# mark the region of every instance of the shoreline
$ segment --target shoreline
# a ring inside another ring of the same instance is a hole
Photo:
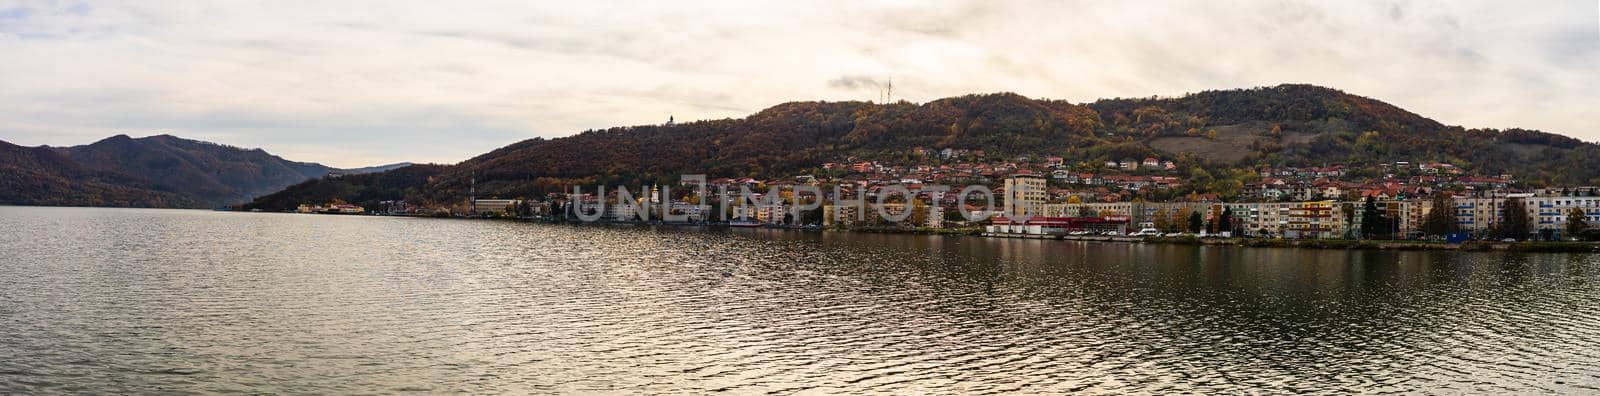
[[[1529,241],[1516,242],[1470,241],[1457,244],[1427,241],[1383,240],[1305,239],[1301,240],[1250,238],[1200,238],[1191,236],[1181,237],[1135,237],[997,234],[984,233],[982,237],[1024,239],[1121,243],[1199,245],[1253,247],[1268,247],[1347,250],[1427,250],[1483,252],[1503,251],[1508,252],[1591,253],[1600,253],[1600,242],[1551,242]]]
[[[1298,239],[1234,238],[1163,237],[1085,236],[1025,234],[999,234],[983,232],[977,228],[910,229],[888,228],[835,228],[804,226],[772,226],[764,225],[754,229],[824,232],[828,231],[885,234],[960,236],[992,238],[1113,243],[1194,245],[1349,250],[1419,250],[1485,252],[1600,253],[1600,242],[1556,242],[1534,241],[1511,242],[1489,241],[1469,241],[1457,244],[1430,241],[1390,240]],[[514,217],[438,216],[364,213],[360,214],[312,214],[321,215],[425,218],[444,219],[512,221],[559,225],[638,226],[661,226],[732,229],[745,228],[715,223],[617,222],[601,222],[555,221]],[[13,207],[58,208],[153,209],[176,210],[213,211],[208,209],[182,208],[13,205],[0,205]],[[229,211],[240,213],[266,213],[303,214],[290,212],[269,212]]]
[[[1480,252],[1600,253],[1600,242],[1558,242],[1536,241],[1507,242],[1491,241],[1469,241],[1456,244],[1432,241],[1398,240],[1292,239],[1244,238],[1201,238],[1193,236],[1175,237],[1087,236],[1019,234],[1002,234],[988,233],[976,228],[910,229],[888,228],[838,228],[799,226],[732,227],[727,224],[707,223],[627,222],[557,222],[534,219],[511,218],[465,217],[465,219],[507,220],[548,224],[623,226],[664,226],[732,229],[756,229],[825,232],[856,232],[860,233],[953,236],[988,238],[1023,239],[1112,243],[1157,244],[1294,248],[1345,250],[1423,250]]]
[[[823,232],[852,232],[882,234],[957,236],[988,238],[1023,239],[1112,243],[1195,245],[1350,250],[1423,250],[1480,252],[1600,253],[1600,242],[1553,242],[1533,241],[1511,242],[1487,241],[1469,241],[1457,244],[1431,241],[1397,240],[1295,239],[1241,238],[1201,238],[1193,236],[1175,237],[1087,236],[988,233],[976,228],[913,229],[887,228],[837,228],[802,226],[786,226],[734,227],[724,223],[612,222],[551,221],[538,219],[499,217],[448,217],[457,219],[514,221],[548,224],[619,226],[662,226],[735,229],[739,228]],[[402,216],[409,217],[429,217],[425,216]]]

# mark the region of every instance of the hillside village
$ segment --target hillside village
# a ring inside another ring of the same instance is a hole
[[[1228,235],[1279,238],[1426,238],[1563,239],[1581,236],[1597,220],[1593,185],[1600,185],[1600,168],[1585,165],[1600,159],[1600,145],[1564,136],[1523,129],[1473,129],[1446,125],[1380,101],[1324,87],[1289,84],[1270,87],[1200,92],[1179,97],[1115,98],[1080,104],[1003,93],[952,97],[923,103],[789,102],[741,118],[609,128],[560,138],[524,140],[453,165],[415,166],[375,175],[311,181],[258,199],[243,207],[275,211],[342,200],[387,213],[458,216],[512,216],[563,221],[591,212],[608,221],[735,222],[746,225],[1044,235],[1097,232]],[[727,194],[704,194],[750,189],[758,202],[737,201]],[[680,180],[680,175],[705,174],[707,191]],[[990,194],[956,194],[966,186],[982,186]],[[1509,219],[1506,205],[1529,206]],[[906,213],[887,220],[868,213]],[[981,213],[977,222],[961,213]],[[629,202],[654,208],[637,211]],[[1450,205],[1448,214],[1431,208]]]
[[[720,178],[706,180],[707,204],[702,204],[693,184],[633,187],[625,193],[610,185],[602,197],[589,185],[583,194],[552,194],[532,199],[472,196],[448,207],[410,205],[400,201],[386,201],[374,211],[388,214],[502,216],[571,221],[588,212],[605,222],[742,223],[761,226],[891,230],[985,230],[993,234],[1059,235],[1088,232],[1126,234],[1153,228],[1162,233],[1224,235],[1243,237],[1307,239],[1421,239],[1446,237],[1560,240],[1585,237],[1568,226],[1576,212],[1584,224],[1600,224],[1600,190],[1594,187],[1524,188],[1513,175],[1477,175],[1449,163],[1397,162],[1361,165],[1337,164],[1314,167],[1262,167],[1248,173],[1211,177],[1199,165],[1182,166],[1173,159],[1152,157],[1098,162],[1070,162],[1059,156],[988,161],[981,150],[915,148],[912,162],[844,161],[816,164],[820,172],[780,179]],[[1504,231],[1508,205],[1525,207],[1526,232]],[[984,195],[958,196],[958,188],[972,185],[988,187],[997,201],[987,203]],[[1438,201],[1450,204],[1447,224],[1427,225]],[[802,187],[816,187],[822,196],[800,195],[801,206],[821,200],[818,209],[797,210],[795,196]],[[974,223],[959,215],[962,208],[988,219]],[[890,222],[871,214],[881,211],[905,216]],[[740,202],[737,191],[750,190],[755,202]],[[780,202],[765,201],[774,190]],[[315,206],[301,208],[301,212],[318,212]],[[352,213],[346,204],[338,213]],[[909,201],[897,188],[910,192]],[[1219,193],[1214,184],[1227,185]],[[1010,221],[1028,215],[1028,221]]]

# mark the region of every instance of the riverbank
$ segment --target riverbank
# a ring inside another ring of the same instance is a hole
[[[1301,240],[1249,238],[1200,238],[1191,236],[1177,237],[1078,236],[1058,235],[996,234],[984,233],[985,237],[1078,241],[1153,244],[1177,244],[1256,247],[1305,248],[1309,249],[1418,250],[1494,251],[1532,252],[1600,253],[1600,243],[1590,242],[1516,242],[1470,241],[1458,244],[1424,241],[1350,240],[1315,239]]]
[[[809,226],[786,226],[764,225],[756,228],[810,231],[836,231],[870,233],[987,237],[996,238],[1150,244],[1180,244],[1226,246],[1353,250],[1427,250],[1487,252],[1492,251],[1568,253],[1600,253],[1600,242],[1550,242],[1528,241],[1520,242],[1472,241],[1456,244],[1432,241],[1317,239],[1221,238],[1201,238],[1193,236],[1167,237],[1104,236],[1098,235],[1079,236],[1061,235],[987,233],[976,227],[954,228],[920,228],[866,227],[832,228]],[[391,215],[389,216],[426,217],[451,217],[461,219],[519,221],[553,224],[624,226],[635,225],[690,227],[734,228],[725,223],[677,223],[656,221],[650,222],[599,222],[555,221],[533,218],[458,216]]]

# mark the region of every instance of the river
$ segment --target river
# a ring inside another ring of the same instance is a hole
[[[1316,250],[1131,244],[747,229],[550,225],[497,221],[166,210],[0,207],[0,393],[443,393],[737,393],[1280,393],[1289,392],[1596,393],[1600,384],[1600,255]]]

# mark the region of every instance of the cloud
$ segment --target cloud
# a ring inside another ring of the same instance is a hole
[[[31,8],[23,7],[13,7],[9,8],[0,9],[0,20],[17,20],[26,19],[32,12]]]
[[[857,75],[851,76],[842,76],[828,81],[828,86],[835,88],[846,90],[873,89],[881,89],[887,86],[887,79],[881,82],[873,77]]]
[[[1596,92],[1600,92],[1600,22],[1594,2],[1550,3],[1534,7],[1497,2],[1403,1],[1353,4],[1306,1],[1268,2],[1226,0],[1215,2],[1163,1],[1122,4],[1086,1],[992,2],[758,2],[538,4],[512,1],[449,7],[430,2],[292,2],[177,5],[163,2],[41,2],[0,8],[0,139],[22,144],[79,145],[117,132],[138,135],[167,133],[265,149],[288,157],[349,167],[399,161],[454,162],[524,138],[565,136],[587,129],[662,122],[669,114],[680,120],[738,117],[791,100],[873,100],[891,75],[896,97],[918,102],[965,94],[1003,91],[1081,102],[1110,97],[1138,97],[1295,82],[1321,84],[1384,100],[1444,122],[1472,127],[1529,127],[1600,141]]]

